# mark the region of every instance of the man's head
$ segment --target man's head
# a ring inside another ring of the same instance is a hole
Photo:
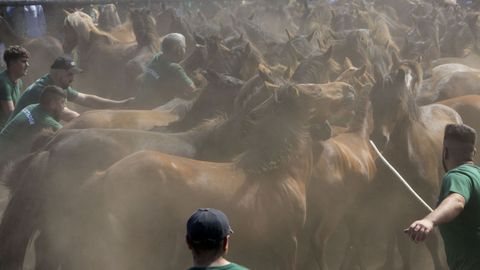
[[[194,255],[200,256],[203,254],[213,254],[216,256],[223,256],[228,249],[228,241],[229,237],[232,232],[228,219],[224,213],[216,209],[210,208],[201,208],[196,211],[189,219],[187,223],[187,233],[186,238],[189,248],[193,251]]]
[[[7,66],[9,73],[18,78],[25,76],[28,70],[29,64],[29,58],[30,56],[28,51],[24,48],[20,46],[16,45],[15,46],[11,46],[7,48],[7,49],[4,53],[3,58]]]
[[[165,36],[162,42],[162,52],[171,59],[176,62],[180,62],[184,58],[186,50],[186,43],[185,38],[182,34],[176,33],[170,33]]]
[[[58,57],[51,66],[50,75],[57,86],[58,86],[64,89],[69,87],[73,81],[75,73],[76,74],[83,71],[77,67],[74,61],[68,58],[62,57]]]
[[[445,170],[447,171],[460,164],[461,163],[473,161],[474,156],[476,151],[475,145],[476,141],[476,131],[472,128],[466,125],[462,124],[450,124],[446,126],[444,135],[443,156],[443,165]]]
[[[47,85],[42,91],[40,97],[40,106],[46,110],[49,114],[57,120],[59,120],[62,113],[64,109],[66,104],[66,100],[67,96],[65,90],[57,86],[53,85]]]

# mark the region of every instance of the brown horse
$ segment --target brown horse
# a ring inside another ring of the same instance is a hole
[[[382,149],[385,156],[392,164],[409,182],[412,187],[428,202],[433,206],[438,195],[440,184],[440,178],[442,174],[441,153],[444,127],[450,123],[462,123],[461,118],[455,111],[445,106],[437,104],[418,107],[415,102],[416,90],[422,79],[421,68],[417,62],[411,61],[402,61],[395,64],[386,78],[377,73],[375,77],[376,83],[373,88],[371,94],[374,122],[373,140]],[[391,221],[388,227],[393,231],[389,234],[397,237],[398,247],[403,260],[404,269],[410,269],[410,252],[408,239],[403,235],[403,228],[408,221],[425,214],[425,210],[403,191],[384,166],[378,164],[379,172],[376,177],[378,185],[377,194],[381,194],[381,202],[376,205],[385,207],[380,210],[393,215],[382,218]],[[435,269],[441,269],[444,265],[443,261],[439,255],[439,238],[435,233],[426,244],[432,256]],[[386,262],[385,269],[393,269],[393,238],[392,236]]]
[[[449,99],[438,102],[439,103],[447,106],[453,109],[459,113],[464,123],[474,128],[475,130],[480,131],[480,122],[477,115],[480,115],[480,95],[465,95],[467,96],[462,96]],[[480,162],[480,157],[476,154],[475,159],[476,162]],[[476,148],[480,150],[480,142],[477,142]]]
[[[325,53],[321,54],[317,54],[310,56],[301,62],[293,74],[290,80],[300,83],[324,83],[328,82],[332,80],[340,74],[341,68],[339,64],[332,58],[333,49],[331,46]]]
[[[5,19],[0,16],[0,43],[4,43],[7,46],[16,45],[20,45],[26,48],[30,53],[30,67],[28,73],[23,80],[24,80],[24,85],[28,85],[49,71],[51,63],[59,56],[63,54],[62,44],[59,40],[51,36],[47,35],[38,38],[30,39],[21,37],[16,34]]]
[[[359,251],[364,233],[361,221],[367,219],[368,211],[366,207],[367,193],[376,173],[375,156],[369,145],[369,136],[373,128],[373,122],[369,94],[372,84],[368,84],[359,89],[359,99],[356,105],[355,114],[346,132],[322,142],[318,142],[315,151],[320,156],[315,164],[311,182],[308,187],[307,200],[307,219],[301,243],[302,269],[310,269],[306,264],[316,262],[321,269],[328,269],[326,253],[328,241],[334,232],[338,230],[342,221],[347,221],[350,240],[341,269],[355,269],[354,263],[361,263]]]
[[[133,268],[152,269],[162,265],[169,269],[187,266],[184,259],[177,260],[176,248],[184,233],[182,228],[185,216],[200,205],[221,208],[228,214],[236,231],[236,246],[232,246],[231,256],[252,268],[283,269],[295,269],[297,237],[305,218],[305,187],[310,176],[312,161],[311,143],[308,128],[311,118],[325,118],[325,111],[321,112],[316,109],[328,107],[328,103],[341,101],[346,97],[340,89],[329,91],[320,90],[317,85],[286,85],[275,91],[273,96],[250,113],[249,135],[247,135],[248,149],[233,163],[208,163],[152,152],[139,152],[123,159],[89,182],[84,191],[90,201],[103,202],[99,206],[112,215],[113,226],[120,226],[122,231],[111,239],[105,238],[99,242],[84,241],[87,246],[81,250],[93,252],[64,254],[71,259],[70,263],[78,267],[93,260],[99,262],[93,269],[129,269]],[[90,249],[105,245],[119,247],[109,254],[114,256],[97,261],[98,252]],[[92,241],[103,230],[102,220],[90,233]],[[128,251],[122,241],[129,242],[138,248]],[[150,231],[148,238],[142,237],[144,231]],[[79,207],[79,211],[86,206],[84,201]],[[98,190],[94,195],[91,189]],[[150,216],[151,211],[157,214]]]
[[[134,32],[139,35],[137,38],[137,43],[121,43],[108,33],[100,30],[94,25],[92,19],[86,14],[80,11],[69,13],[65,20],[65,37],[63,46],[66,52],[70,52],[73,48],[78,47],[80,67],[85,71],[79,76],[80,84],[87,89],[94,89],[103,96],[132,96],[131,82],[138,76],[142,66],[158,48],[156,35],[154,26],[155,22],[152,17],[142,12],[134,12],[130,15],[138,17],[138,20],[132,18]],[[137,21],[139,25],[134,25]]]
[[[63,129],[75,129],[96,128],[119,129],[130,129],[149,130],[156,126],[163,126],[178,119],[178,117],[168,112],[151,110],[93,110],[83,113],[77,118],[64,125]]]

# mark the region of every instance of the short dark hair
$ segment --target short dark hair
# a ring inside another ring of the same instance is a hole
[[[45,87],[44,87],[41,93],[40,98],[40,103],[42,104],[46,104],[48,103],[55,98],[61,97],[62,98],[67,98],[67,95],[65,91],[61,88],[57,86],[53,85],[49,85]]]
[[[13,45],[15,46],[11,46],[6,49],[3,56],[3,59],[8,67],[10,63],[10,62],[15,61],[19,59],[24,57],[29,58],[30,56],[29,52],[24,48],[18,45]]]
[[[220,240],[212,241],[192,241],[189,237],[189,241],[191,245],[192,250],[193,250],[198,253],[200,253],[208,251],[213,251],[217,253],[223,251],[224,239]]]
[[[444,139],[447,140],[455,142],[464,144],[475,145],[476,141],[476,132],[474,129],[467,125],[463,124],[448,124],[445,128]]]

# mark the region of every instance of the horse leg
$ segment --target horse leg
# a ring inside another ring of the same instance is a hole
[[[287,239],[277,246],[282,250],[278,250],[274,259],[277,263],[276,269],[280,269],[291,270],[296,269],[297,253],[298,241],[296,235],[290,235]]]
[[[326,247],[329,239],[337,227],[344,215],[343,208],[338,207],[342,209],[331,209],[330,215],[324,219],[318,227],[313,236],[312,243],[313,250],[315,258],[320,270],[328,270],[328,265],[326,259]]]
[[[445,259],[442,259],[442,258],[439,253],[439,248],[440,244],[439,237],[438,233],[434,232],[429,237],[425,243],[431,255],[435,270],[441,270],[448,269],[446,266]]]
[[[404,235],[403,231],[399,230],[400,231],[396,233],[397,246],[403,263],[403,269],[406,270],[410,270],[411,268],[411,244],[409,239]]]

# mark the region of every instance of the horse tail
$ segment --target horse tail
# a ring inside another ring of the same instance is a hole
[[[21,270],[28,245],[30,240],[38,227],[39,202],[41,191],[40,186],[42,182],[42,176],[48,160],[49,152],[45,151],[30,154],[17,161],[5,169],[3,175],[3,180],[5,184],[9,189],[11,193],[11,198],[5,210],[0,226],[0,269]]]

